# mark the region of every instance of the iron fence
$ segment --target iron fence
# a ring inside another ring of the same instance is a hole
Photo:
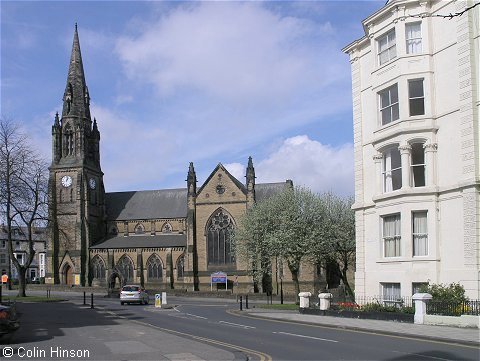
[[[386,310],[393,311],[397,309],[412,308],[413,306],[412,298],[404,296],[400,297],[374,296],[356,296],[355,299],[342,297],[336,297],[334,293],[331,302],[331,309],[354,310],[366,309],[373,310]],[[319,308],[319,300],[318,295],[312,295],[310,298],[310,308]]]
[[[427,302],[427,314],[434,315],[454,316],[467,315],[480,315],[480,300],[457,302],[452,302],[436,301],[432,300],[432,301]]]

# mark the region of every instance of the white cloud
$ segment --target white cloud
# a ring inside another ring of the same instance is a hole
[[[242,182],[244,181],[245,171],[245,167],[243,164],[237,163],[230,163],[228,164],[224,164],[224,166],[231,175],[237,179]]]
[[[346,144],[340,147],[332,147],[311,139],[305,135],[301,135],[286,139],[277,150],[273,151],[266,159],[262,160],[255,165],[258,182],[275,182],[287,179],[292,179],[295,185],[299,185],[306,186],[317,192],[330,191],[344,195],[349,195],[353,194],[354,171],[353,162],[353,146],[350,144]]]
[[[173,121],[178,128],[194,130],[194,139],[183,140],[188,146],[205,147],[205,153],[221,154],[226,148],[245,149],[253,144],[258,144],[271,137],[302,125],[318,121],[324,117],[350,106],[350,83],[348,62],[344,54],[340,52],[330,23],[317,23],[301,17],[284,16],[268,8],[267,4],[252,2],[201,2],[183,4],[163,13],[154,21],[118,39],[116,43],[116,51],[129,80],[136,84],[151,86],[154,91],[145,94],[144,100],[149,99],[151,104],[161,104],[161,110],[172,117],[163,117],[164,124]],[[227,142],[200,143],[204,139],[213,134],[221,135]]]

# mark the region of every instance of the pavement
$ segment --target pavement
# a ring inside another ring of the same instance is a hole
[[[289,311],[255,308],[251,308],[246,310],[236,312],[245,316],[265,318],[281,321],[297,322],[319,326],[346,329],[350,329],[362,332],[377,333],[395,335],[412,338],[432,340],[443,342],[451,342],[466,345],[480,346],[480,330],[473,328],[461,328],[445,326],[423,325],[391,321],[372,320],[362,319],[346,318],[318,315],[306,315],[298,313],[298,311]]]

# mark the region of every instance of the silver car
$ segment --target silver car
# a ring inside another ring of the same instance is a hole
[[[130,303],[149,304],[149,298],[148,294],[145,289],[140,286],[136,285],[126,285],[121,289],[120,296],[120,302],[122,306],[125,303]]]

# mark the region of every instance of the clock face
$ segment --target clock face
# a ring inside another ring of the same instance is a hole
[[[63,176],[61,179],[61,183],[63,187],[70,187],[72,183],[72,178],[69,176]]]
[[[225,187],[222,185],[217,185],[216,190],[217,193],[219,194],[223,194],[225,191]]]
[[[96,187],[96,183],[95,179],[91,178],[89,180],[89,185],[91,189],[95,189]]]

